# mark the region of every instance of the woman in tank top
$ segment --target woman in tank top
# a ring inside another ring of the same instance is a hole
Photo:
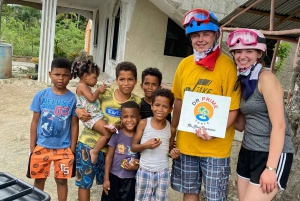
[[[283,90],[281,85],[274,74],[270,70],[263,69],[262,64],[263,59],[266,54],[266,40],[263,34],[259,30],[245,29],[239,29],[229,34],[227,44],[237,66],[238,72],[238,79],[236,84],[236,88],[241,86],[242,90],[242,95],[240,107],[240,111],[235,122],[235,127],[237,130],[244,131],[243,141],[239,155],[237,167],[238,181],[238,193],[239,201],[262,200],[266,201],[272,199],[280,189],[283,190],[286,186],[292,163],[294,150],[289,130],[283,99]]]

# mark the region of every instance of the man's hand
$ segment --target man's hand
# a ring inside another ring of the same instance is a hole
[[[206,131],[206,128],[204,127],[200,127],[202,128],[195,129],[195,134],[200,138],[201,138],[206,141],[214,139],[215,137],[210,136]]]

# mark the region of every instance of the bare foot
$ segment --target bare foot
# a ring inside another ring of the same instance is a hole
[[[98,153],[94,151],[96,150],[92,149],[90,151],[91,162],[94,164],[97,163],[98,159]]]

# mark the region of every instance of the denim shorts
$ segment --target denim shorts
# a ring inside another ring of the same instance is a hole
[[[105,155],[103,152],[99,152],[98,157],[98,162],[94,164],[91,162],[90,153],[91,148],[88,146],[80,142],[78,142],[78,144],[76,148],[76,170],[75,185],[81,188],[86,189],[90,189],[92,186],[95,176],[96,178],[96,184],[101,185],[103,184],[104,175],[104,171]]]
[[[173,160],[171,179],[171,187],[175,190],[187,194],[199,194],[201,190],[202,179],[204,184],[205,196],[207,201],[222,201],[227,199],[228,191],[228,184],[230,172],[230,158],[216,158],[202,157],[192,156],[181,154],[179,159]]]

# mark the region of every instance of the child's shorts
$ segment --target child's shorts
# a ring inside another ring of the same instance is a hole
[[[97,121],[102,120],[103,116],[98,116],[96,117],[95,117],[85,122],[82,122],[84,126],[92,130],[92,129],[94,125]]]
[[[135,201],[147,200],[164,201],[168,200],[168,194],[169,176],[170,178],[169,170],[170,169],[166,168],[157,172],[151,172],[141,167],[140,167],[137,172],[136,176],[135,197]]]
[[[38,145],[34,148],[34,151],[30,154],[27,175],[27,177],[36,179],[39,178],[46,178],[49,176],[50,172],[50,166],[53,160],[54,164],[54,177],[57,178],[64,179],[71,178],[72,176],[73,170],[74,156],[70,148],[58,149],[50,149],[42,147]]]
[[[237,171],[238,176],[241,178],[248,180],[254,185],[259,185],[260,177],[262,173],[265,169],[268,158],[269,153],[267,152],[254,151],[248,150],[243,147],[241,147],[238,158]],[[278,164],[276,172],[277,178],[277,182],[278,186],[281,190],[285,190],[286,186],[291,168],[293,159],[293,154],[291,153],[281,153]]]
[[[110,189],[108,192],[108,194],[107,196],[103,190],[102,194],[101,201],[112,201],[116,200],[121,201],[134,201],[135,197],[135,185],[136,181],[135,178],[120,178],[117,176],[111,173],[109,173]]]
[[[96,177],[96,182],[99,186],[103,184],[104,176],[104,171],[105,155],[103,152],[99,152],[98,156],[98,160],[96,164],[91,163],[90,151],[92,148],[86,145],[81,142],[78,142],[78,144],[76,148],[76,172],[75,185],[81,188],[85,189],[89,189],[91,188],[93,183],[94,177]]]

